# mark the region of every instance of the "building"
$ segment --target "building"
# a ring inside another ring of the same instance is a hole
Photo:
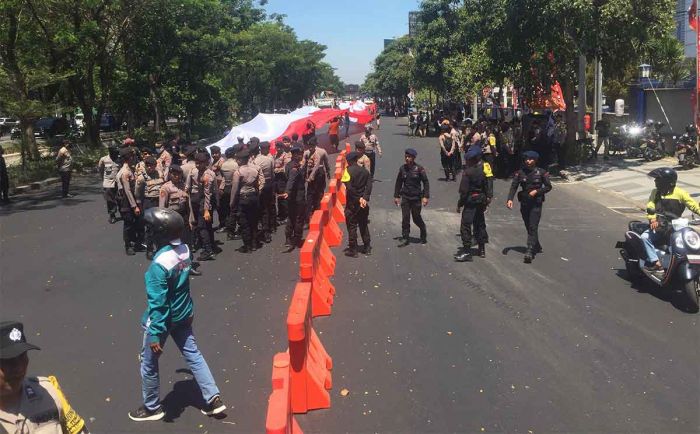
[[[419,11],[409,11],[409,15],[408,17],[409,21],[408,25],[409,29],[409,36],[412,37],[416,36],[417,34],[420,22],[419,21]]]
[[[395,42],[395,39],[384,39],[384,49],[386,49],[392,44]]]
[[[684,45],[684,52],[686,57],[696,57],[697,53],[696,45],[697,37],[696,33],[690,27],[688,23],[688,12],[693,0],[677,0],[676,5],[675,17],[676,27],[676,37]]]

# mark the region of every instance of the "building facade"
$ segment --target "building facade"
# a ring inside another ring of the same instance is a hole
[[[688,21],[688,12],[693,0],[677,0],[676,5],[675,17],[676,27],[676,38],[684,45],[684,52],[686,57],[696,57],[697,53],[696,45],[697,39],[697,35],[690,27]]]

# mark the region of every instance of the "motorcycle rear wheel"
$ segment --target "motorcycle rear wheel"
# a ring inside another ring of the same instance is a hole
[[[689,311],[693,313],[697,313],[700,309],[700,296],[698,282],[697,280],[692,280],[684,283],[682,289],[683,296],[684,296],[686,305]]]

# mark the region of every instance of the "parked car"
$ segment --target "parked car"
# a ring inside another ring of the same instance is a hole
[[[21,136],[21,131],[19,127],[15,126],[10,130],[10,136],[11,140],[19,139]]]
[[[0,117],[0,135],[11,131],[12,128],[19,125],[19,121],[13,118],[4,117]]]
[[[35,137],[46,138],[52,138],[57,135],[66,133],[68,129],[68,123],[65,118],[45,117],[39,119],[34,125],[34,133]]]
[[[101,118],[100,123],[100,131],[115,131],[118,125],[116,119],[113,115],[108,113],[104,113]]]

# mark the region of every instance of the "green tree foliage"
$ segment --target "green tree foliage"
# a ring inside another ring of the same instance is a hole
[[[0,3],[0,97],[0,108],[9,114],[19,116],[28,127],[37,117],[58,107],[80,107],[84,113],[88,139],[95,144],[99,141],[99,122],[103,113],[109,112],[126,121],[130,130],[152,120],[157,133],[168,117],[175,117],[188,126],[224,124],[260,111],[284,107],[295,107],[318,91],[328,89],[342,92],[342,84],[329,64],[323,61],[326,47],[311,41],[300,41],[279,15],[267,17],[262,7],[266,0],[85,0],[70,2],[63,0],[6,0]]]
[[[374,60],[374,72],[368,76],[363,87],[363,91],[371,94],[391,97],[401,99],[405,98],[409,91],[413,80],[412,73],[415,69],[415,59],[411,47],[411,40],[407,37],[403,37],[396,40],[382,51],[382,53]]]

